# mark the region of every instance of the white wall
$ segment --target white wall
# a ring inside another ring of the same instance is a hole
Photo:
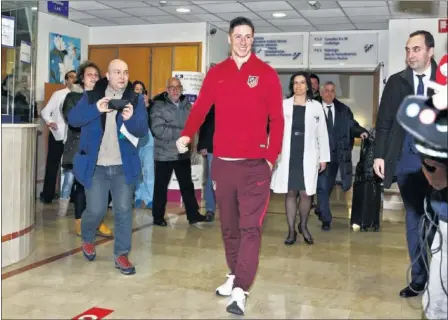
[[[438,18],[433,18],[429,19],[397,19],[389,21],[389,33],[388,66],[388,76],[400,71],[406,67],[405,60],[405,49],[404,49],[410,33],[419,30],[425,30],[430,32],[435,38],[435,58],[437,63],[445,53],[446,55],[447,37],[447,33],[438,33]]]
[[[89,27],[70,21],[65,18],[42,12],[38,12],[37,43],[37,53],[36,76],[36,101],[40,102],[44,100],[44,84],[49,81],[49,34],[52,33],[61,33],[60,34],[81,39],[81,61],[87,59],[88,55],[89,33]]]
[[[169,43],[182,42],[202,42],[202,57],[207,57],[207,23],[202,22],[200,23],[170,24],[136,25],[132,26],[116,26],[94,27],[90,27],[90,45],[119,44]],[[206,58],[202,58],[201,70],[206,71]]]
[[[210,35],[210,29],[214,27],[212,25],[208,25],[207,34],[207,67],[212,63],[218,63],[226,59],[228,56],[229,51],[228,34],[222,30],[218,29],[214,35]]]

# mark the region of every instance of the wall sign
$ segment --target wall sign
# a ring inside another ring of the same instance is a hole
[[[378,65],[378,33],[336,33],[332,34],[322,33],[310,33],[309,60],[309,66],[332,66],[332,67],[344,65],[345,66],[357,66]]]
[[[63,16],[68,18],[69,14],[69,1],[47,1],[47,9],[49,13],[51,13]]]
[[[288,66],[298,66],[303,65],[303,46],[304,36],[300,34],[257,34],[254,39],[253,47],[256,55],[265,62],[275,67]]]
[[[439,19],[438,24],[438,29],[439,33],[448,33],[448,19]]]
[[[15,45],[15,18],[13,17],[1,15],[1,26],[2,40],[1,45],[2,43],[2,47],[9,47],[13,48]]]

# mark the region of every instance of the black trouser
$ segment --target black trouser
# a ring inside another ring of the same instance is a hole
[[[85,210],[86,206],[86,198],[84,186],[82,185],[75,179],[74,184],[74,190],[73,195],[74,201],[75,215],[75,219],[81,219],[83,211]]]
[[[57,177],[59,170],[64,147],[63,141],[55,141],[53,134],[49,131],[48,144],[48,149],[46,162],[45,177],[43,189],[41,197],[44,202],[51,202],[55,198]]]
[[[153,202],[152,212],[155,220],[159,220],[164,219],[167,200],[168,186],[174,169],[174,171],[178,181],[183,201],[185,205],[187,217],[188,221],[195,221],[199,208],[195,195],[194,187],[191,176],[191,162],[189,158],[185,160],[169,161],[155,161],[155,178]]]

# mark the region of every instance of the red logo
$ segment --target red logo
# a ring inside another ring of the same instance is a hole
[[[113,310],[100,308],[96,307],[94,307],[90,309],[73,318],[73,320],[87,320],[102,319],[113,312]]]
[[[258,81],[259,77],[257,76],[249,76],[248,79],[247,83],[250,88],[253,88],[257,86],[258,85]]]
[[[447,33],[448,31],[448,19],[439,19],[439,23],[438,30],[439,28],[439,33]]]

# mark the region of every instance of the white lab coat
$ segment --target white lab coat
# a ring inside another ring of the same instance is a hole
[[[307,100],[305,114],[304,158],[303,162],[304,180],[307,195],[313,195],[316,193],[318,173],[321,162],[330,162],[330,154],[329,141],[325,114],[321,104],[314,100]],[[283,109],[285,121],[282,147],[282,151],[274,169],[271,181],[271,188],[274,193],[288,193],[290,150],[293,110],[293,97],[288,99],[283,100]]]
[[[64,118],[62,113],[62,109],[64,101],[66,97],[70,91],[67,87],[53,93],[50,99],[45,107],[41,111],[41,117],[43,118],[47,125],[53,122],[57,124],[58,128],[57,130],[50,130],[54,137],[56,141],[61,141],[65,142],[67,134],[67,126]]]

